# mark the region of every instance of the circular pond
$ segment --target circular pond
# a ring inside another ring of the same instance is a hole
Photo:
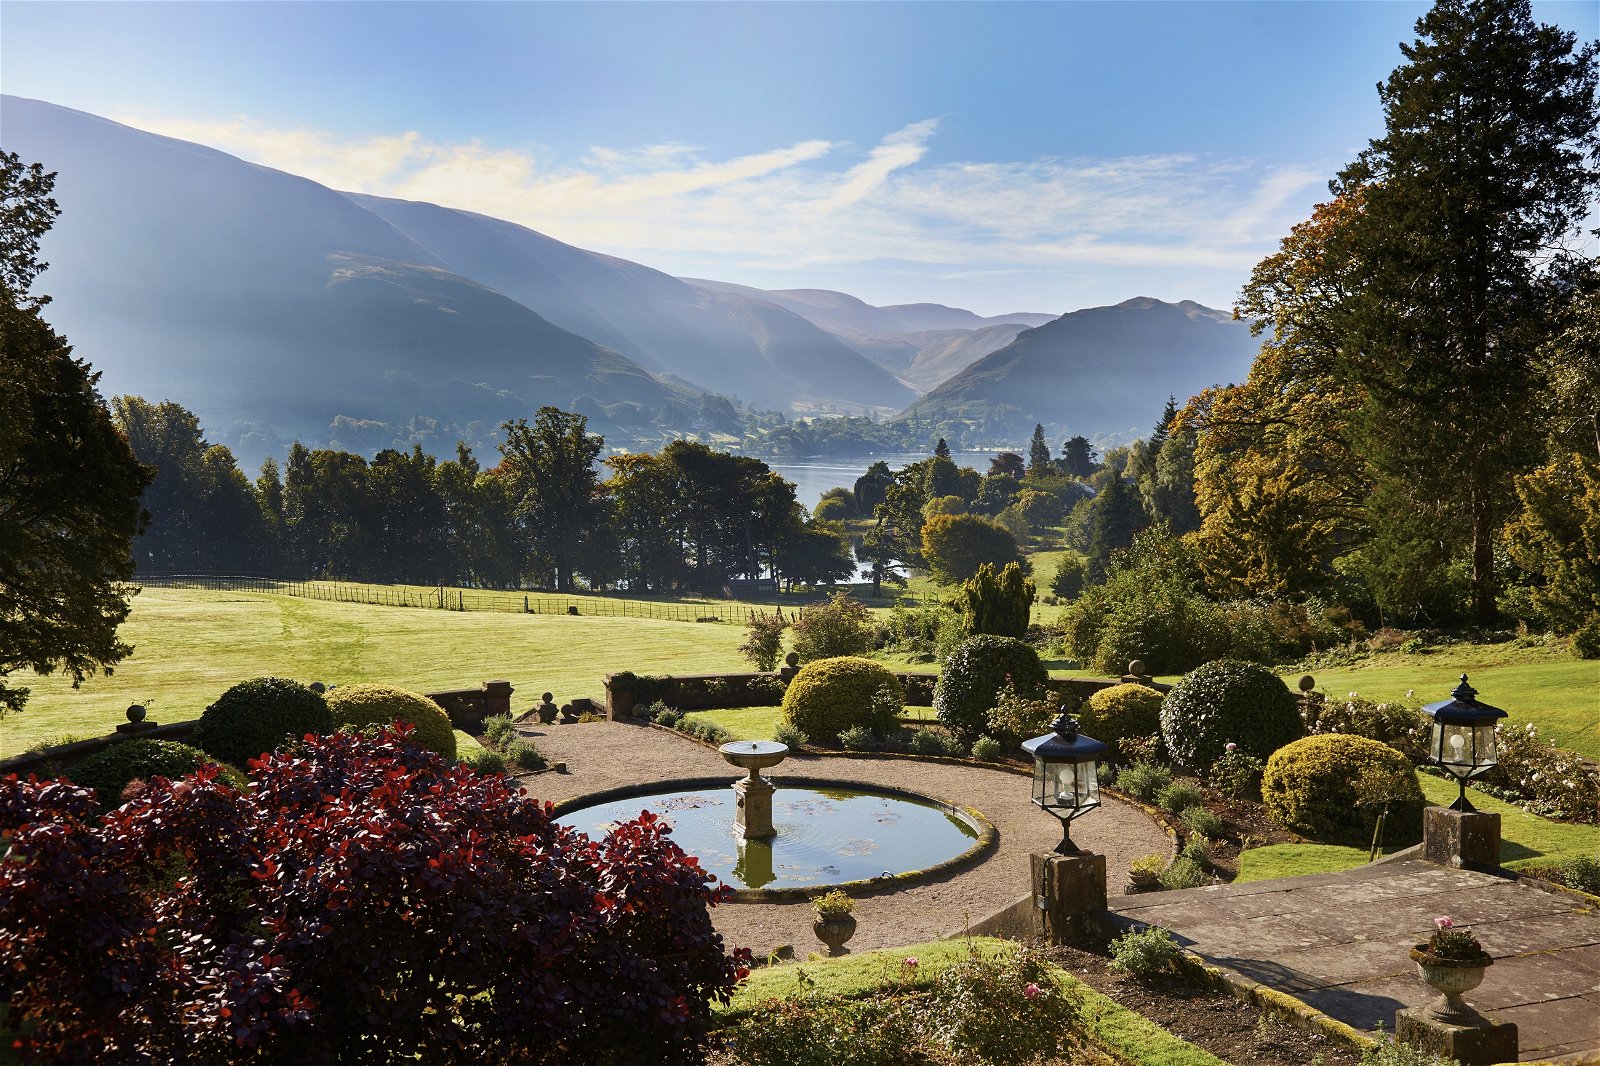
[[[965,812],[929,799],[844,786],[797,787],[780,784],[773,798],[774,838],[744,842],[734,836],[732,825],[737,797],[727,785],[647,793],[567,810],[556,820],[594,837],[648,809],[672,826],[672,838],[686,853],[696,856],[703,868],[736,889],[789,889],[817,887],[919,871],[962,857],[983,843],[986,826]]]

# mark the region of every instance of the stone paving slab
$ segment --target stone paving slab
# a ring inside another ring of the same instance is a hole
[[[1434,916],[1447,914],[1468,924],[1497,961],[1467,1000],[1494,1020],[1519,1024],[1522,1060],[1600,1051],[1600,914],[1575,898],[1491,875],[1406,860],[1305,877],[1115,898],[1110,908],[1125,920],[1167,927],[1190,950],[1212,963],[1296,997],[1332,1017],[1363,1030],[1393,1030],[1396,1010],[1425,1004],[1437,996],[1417,976],[1406,950],[1432,932]]]

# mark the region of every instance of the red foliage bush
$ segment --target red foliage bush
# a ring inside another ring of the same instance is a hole
[[[707,912],[724,891],[669,839],[667,827],[648,813],[598,841],[553,823],[549,809],[495,776],[485,778],[409,743],[407,726],[372,737],[334,733],[252,764],[254,790],[241,793],[208,767],[177,783],[157,778],[121,807],[97,819],[93,793],[64,781],[0,780],[0,989],[26,1061],[219,1063],[284,1059],[307,1063],[480,1062],[632,1064],[698,1061],[714,1001],[726,997],[743,973],[744,951],[728,956]]]

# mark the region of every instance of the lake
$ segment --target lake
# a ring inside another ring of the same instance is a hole
[[[885,461],[893,471],[929,457],[929,452],[915,453],[883,453],[874,455],[805,457],[781,460],[763,459],[772,470],[796,485],[798,501],[808,508],[814,508],[824,492],[837,486],[852,490],[856,480],[875,462]],[[970,466],[982,473],[987,472],[990,459],[999,452],[995,451],[969,452],[951,452],[951,458],[959,466]],[[1019,454],[1026,456],[1025,447]]]

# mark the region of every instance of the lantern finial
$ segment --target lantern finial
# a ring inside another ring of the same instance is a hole
[[[1478,691],[1468,683],[1467,674],[1463,673],[1460,677],[1460,683],[1451,693],[1452,697],[1467,702],[1472,702]]]

